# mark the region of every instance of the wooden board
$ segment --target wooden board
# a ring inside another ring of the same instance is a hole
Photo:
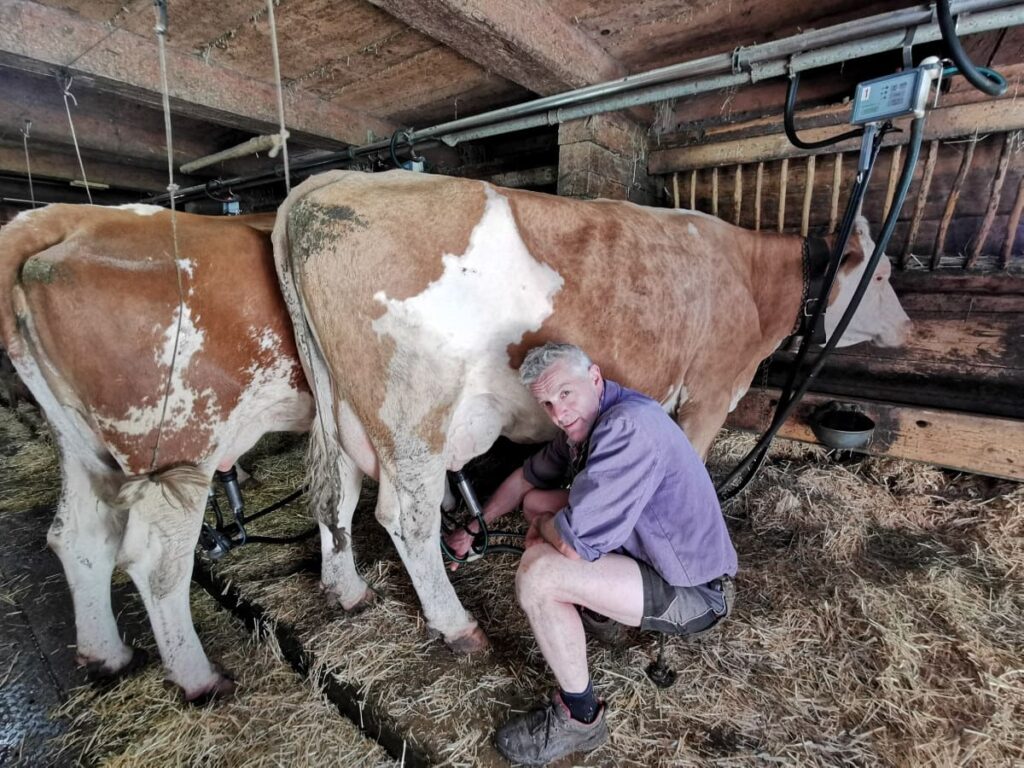
[[[855,405],[876,423],[871,441],[863,451],[873,455],[884,455],[930,463],[945,467],[1020,481],[1024,481],[1024,421],[913,407],[886,402],[842,398],[842,402]],[[747,393],[727,421],[727,426],[745,431],[760,432],[769,421],[779,394],[777,388]],[[809,421],[814,411],[834,398],[828,395],[808,393],[779,432],[780,437],[815,443],[819,442],[812,432]]]

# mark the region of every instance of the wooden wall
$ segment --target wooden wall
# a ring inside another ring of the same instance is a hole
[[[971,269],[974,273],[1001,270],[1024,271],[1024,222],[1020,213],[1024,202],[1024,153],[1020,130],[972,137],[926,142],[888,251],[897,265],[909,268]],[[746,228],[780,230],[790,232],[833,231],[844,210],[855,173],[856,153],[850,151],[685,171],[665,177],[666,188],[679,191],[679,206],[711,213]],[[862,210],[878,231],[890,204],[906,151],[905,146],[885,147],[878,157]]]

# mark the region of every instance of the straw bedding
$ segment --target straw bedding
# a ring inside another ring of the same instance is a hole
[[[654,766],[699,765],[1010,765],[1024,762],[1024,486],[887,459],[838,460],[817,448],[782,442],[751,489],[725,511],[741,561],[736,611],[721,630],[698,642],[668,641],[665,660],[679,675],[673,688],[658,690],[643,671],[657,653],[657,638],[636,631],[627,650],[588,647],[596,688],[609,703],[611,741],[576,764]],[[358,565],[381,597],[373,607],[354,617],[326,605],[316,585],[317,539],[287,547],[245,546],[216,565],[216,571],[296,632],[319,665],[319,672],[359,687],[361,696],[439,763],[459,766],[504,764],[490,744],[490,733],[508,714],[536,703],[553,683],[513,595],[514,558],[498,554],[453,573],[456,592],[489,634],[494,647],[490,655],[458,660],[426,632],[412,586],[386,535],[372,519],[375,487],[366,482],[353,533]],[[234,765],[225,745],[258,737],[265,764],[302,764],[315,758],[341,765],[376,764],[374,755],[337,763],[337,747],[320,741],[346,724],[315,692],[282,667],[270,642],[238,643],[238,627],[197,596],[194,603],[200,633],[212,656],[243,676],[235,703],[190,712],[159,688],[156,667],[102,695],[82,694],[67,710],[83,728],[67,744],[91,759],[107,755],[104,745],[120,745],[110,763]],[[263,442],[244,462],[255,478],[245,497],[250,510],[279,497],[301,482],[301,440],[276,437]],[[709,464],[715,474],[725,471],[752,442],[749,436],[722,433]],[[293,533],[309,525],[298,505],[253,524],[259,533]],[[515,463],[506,456],[490,456],[473,468],[481,489],[492,487]],[[156,724],[172,723],[177,740],[157,735]]]

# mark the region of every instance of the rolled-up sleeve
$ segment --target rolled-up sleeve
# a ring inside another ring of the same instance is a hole
[[[551,489],[560,487],[565,477],[566,470],[569,465],[569,452],[566,438],[564,434],[560,434],[541,450],[527,459],[523,466],[524,476],[527,481],[536,488],[545,489]]]
[[[633,530],[641,513],[649,502],[659,484],[661,475],[657,454],[641,431],[629,419],[615,418],[597,424],[591,437],[591,452],[584,470],[575,478],[570,492],[568,505],[555,516],[555,524],[561,536],[582,558],[591,561],[622,546]]]

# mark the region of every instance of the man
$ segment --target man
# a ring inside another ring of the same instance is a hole
[[[597,699],[588,673],[584,625],[589,611],[625,625],[675,634],[694,634],[709,629],[730,613],[737,561],[707,469],[682,432],[656,401],[604,378],[582,350],[572,345],[548,343],[529,352],[520,368],[520,379],[563,433],[510,475],[483,508],[488,523],[521,505],[529,524],[524,554],[516,576],[517,598],[525,611],[541,651],[560,685],[546,706],[508,720],[496,733],[496,746],[512,762],[539,765],[572,752],[595,749],[608,739],[604,704]],[[463,531],[449,535],[449,545],[460,555],[469,548],[470,534]]]

